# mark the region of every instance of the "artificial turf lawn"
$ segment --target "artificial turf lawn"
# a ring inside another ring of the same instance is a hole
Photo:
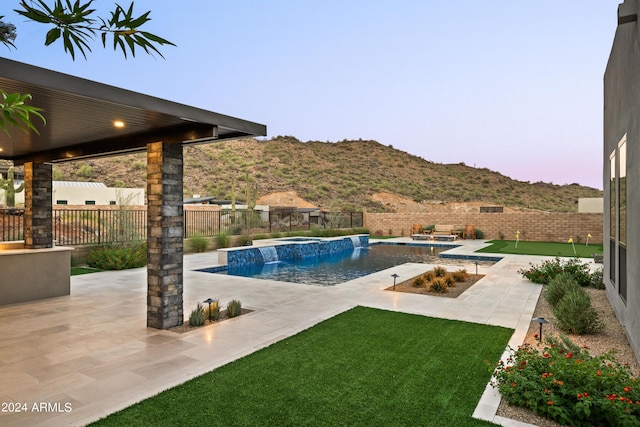
[[[518,254],[569,257],[578,256],[584,258],[591,258],[593,254],[603,254],[603,244],[590,244],[587,246],[583,243],[574,243],[574,246],[570,243],[546,242],[541,242],[519,241],[516,249],[514,240],[492,240],[490,246],[475,251],[475,252],[492,253]]]
[[[315,425],[404,426],[487,426],[493,424],[475,419],[471,416],[490,377],[490,367],[484,360],[497,362],[513,331],[507,328],[433,318],[360,307],[356,307],[300,333],[141,402],[91,425],[100,426],[213,425],[236,426],[311,426]]]
[[[101,271],[101,270],[93,268],[87,267],[71,267],[70,275],[72,276],[93,273]]]

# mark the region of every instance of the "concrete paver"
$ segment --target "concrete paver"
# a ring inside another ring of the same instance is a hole
[[[70,296],[0,307],[0,403],[0,426],[54,426],[86,424],[301,331],[356,305],[507,327],[515,329],[510,346],[522,344],[542,287],[523,279],[516,271],[545,258],[522,256],[507,256],[492,267],[479,266],[479,272],[487,276],[456,299],[384,291],[393,284],[392,273],[399,274],[400,280],[412,277],[430,268],[424,264],[406,264],[331,287],[322,287],[205,273],[193,270],[217,265],[216,252],[184,256],[184,309],[186,318],[198,302],[210,297],[219,299],[223,307],[230,299],[238,299],[251,313],[210,326],[182,334],[146,328],[146,268],[72,276]],[[478,405],[475,416],[506,425],[517,425],[495,416],[499,397],[489,387]],[[462,241],[464,245],[451,251],[460,254],[468,254],[483,245],[483,241]],[[395,240],[409,242],[408,237]],[[448,265],[444,259],[439,265]]]

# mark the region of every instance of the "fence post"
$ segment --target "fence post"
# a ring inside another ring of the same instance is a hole
[[[101,223],[101,209],[98,209],[98,222],[97,226],[98,234],[98,243],[100,246],[101,242],[102,233],[100,225]]]
[[[187,231],[188,227],[187,226],[187,219],[188,215],[187,214],[188,212],[185,208],[183,211],[183,232],[184,238],[188,238]]]

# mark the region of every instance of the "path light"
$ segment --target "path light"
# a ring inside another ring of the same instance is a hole
[[[210,321],[212,321],[213,320],[212,311],[211,305],[215,300],[211,298],[207,298],[207,299],[202,302],[209,304],[208,305],[209,309],[208,316]]]
[[[542,317],[538,317],[533,319],[532,318],[532,322],[536,323],[540,325],[539,336],[539,341],[542,342],[542,328],[543,324],[546,324],[551,323]]]
[[[476,260],[474,263],[475,265],[475,270],[476,268],[475,274],[478,275],[478,269],[479,261]]]
[[[394,281],[393,285],[393,289],[395,292],[396,280],[399,276],[399,275],[395,273],[390,276],[393,277]]]

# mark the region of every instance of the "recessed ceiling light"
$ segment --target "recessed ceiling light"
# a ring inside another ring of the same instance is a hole
[[[125,127],[125,123],[123,121],[119,120],[115,120],[113,123],[114,127],[118,128],[122,128]]]

